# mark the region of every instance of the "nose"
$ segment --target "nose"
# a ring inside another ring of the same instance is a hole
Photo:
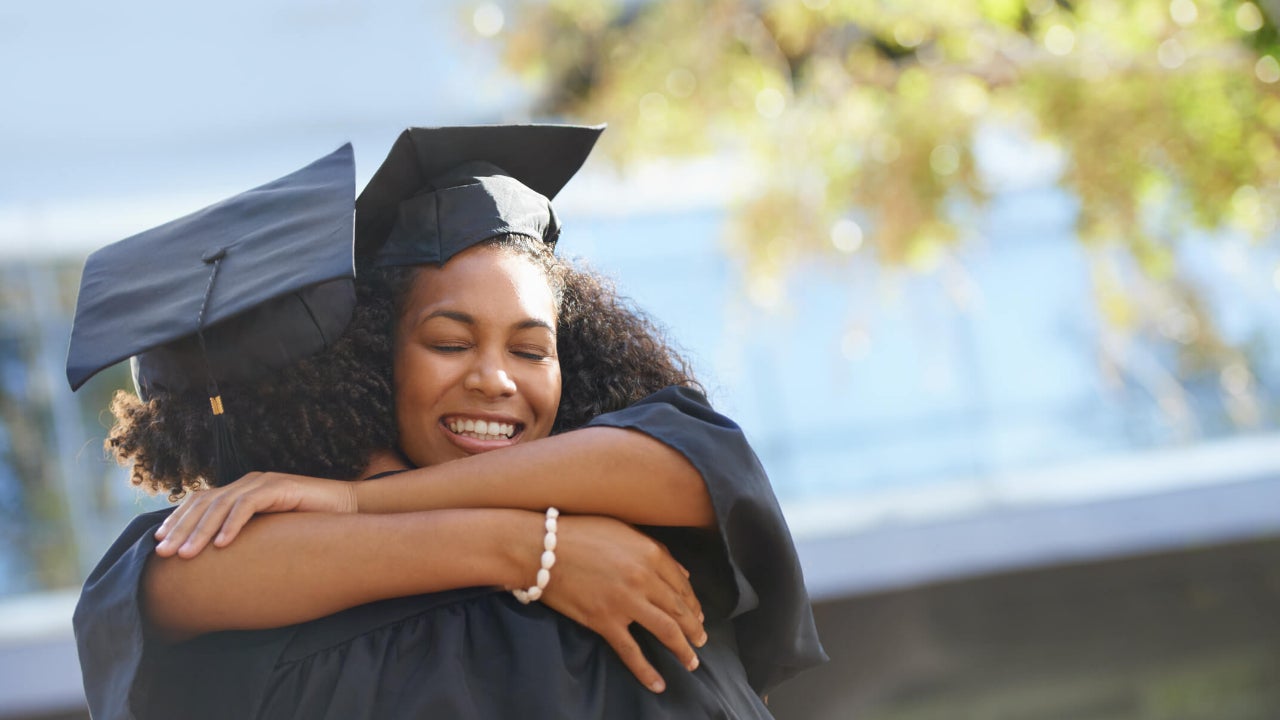
[[[464,381],[464,389],[479,392],[485,396],[494,398],[514,395],[517,390],[516,383],[508,371],[502,358],[497,357],[495,353],[482,353],[477,356],[476,361],[468,372]]]

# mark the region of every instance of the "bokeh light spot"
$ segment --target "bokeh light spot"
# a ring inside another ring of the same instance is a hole
[[[1244,2],[1237,8],[1235,18],[1238,27],[1245,32],[1255,32],[1261,29],[1264,24],[1264,18],[1258,6],[1252,2]]]
[[[1193,314],[1182,308],[1176,307],[1167,308],[1160,316],[1157,323],[1160,334],[1179,343],[1186,345],[1195,341],[1199,334],[1199,322]]]
[[[1220,383],[1225,390],[1232,395],[1242,395],[1248,392],[1252,384],[1252,375],[1249,370],[1243,363],[1236,362],[1227,365],[1220,372]]]
[[[905,19],[898,22],[894,25],[893,32],[894,39],[901,47],[908,48],[914,48],[918,46],[923,42],[925,35],[925,28],[919,21],[912,19]]]
[[[1273,57],[1269,55],[1265,55],[1258,60],[1254,68],[1256,77],[1264,83],[1273,84],[1280,81],[1280,63]]]
[[[1044,43],[1049,52],[1055,55],[1062,56],[1070,54],[1075,44],[1075,33],[1065,25],[1055,24],[1045,34]]]
[[[755,101],[755,106],[757,111],[761,116],[769,119],[773,119],[779,117],[785,109],[786,102],[781,92],[773,88],[766,88],[761,90],[756,94]]]
[[[1190,25],[1196,21],[1198,17],[1198,9],[1193,0],[1171,0],[1169,8],[1170,15],[1175,23],[1184,27]]]
[[[1175,38],[1169,38],[1160,44],[1157,50],[1157,58],[1160,65],[1165,68],[1170,70],[1179,68],[1186,62],[1186,53],[1181,43]]]
[[[483,3],[474,10],[472,18],[473,27],[478,34],[484,37],[494,37],[503,29],[505,18],[502,9],[493,3]]]
[[[950,145],[943,144],[935,147],[930,153],[930,166],[935,173],[945,176],[953,174],[960,168],[960,155],[957,149]]]
[[[841,252],[848,254],[854,253],[862,246],[864,238],[863,230],[855,221],[846,218],[840,220],[833,224],[831,231],[831,242],[834,247]]]

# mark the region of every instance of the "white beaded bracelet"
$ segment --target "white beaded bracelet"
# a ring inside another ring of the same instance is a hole
[[[557,519],[560,512],[554,507],[549,507],[546,512],[544,544],[544,550],[541,556],[541,565],[536,577],[536,584],[526,589],[515,589],[511,591],[518,601],[524,604],[539,600],[542,594],[550,580],[550,570],[554,566],[556,559],[555,551],[557,543]]]

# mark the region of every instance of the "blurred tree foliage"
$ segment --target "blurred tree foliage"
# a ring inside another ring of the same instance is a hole
[[[616,160],[723,153],[753,159],[757,182],[736,207],[731,241],[754,277],[777,278],[800,259],[870,251],[878,262],[930,272],[975,234],[962,224],[991,192],[975,147],[983,130],[1018,133],[1056,146],[1065,160],[1059,184],[1078,200],[1078,234],[1091,256],[1097,301],[1112,338],[1103,343],[1102,358],[1124,373],[1135,342],[1169,348],[1177,378],[1208,377],[1222,388],[1225,409],[1239,425],[1258,421],[1242,389],[1254,383],[1247,350],[1222,340],[1177,251],[1189,228],[1234,229],[1259,242],[1275,234],[1280,186],[1280,50],[1275,24],[1280,0],[953,0],[546,0],[518,4],[505,39],[506,62],[541,91],[542,112],[612,124],[603,146]],[[1160,403],[1178,415],[1178,394],[1165,394]]]

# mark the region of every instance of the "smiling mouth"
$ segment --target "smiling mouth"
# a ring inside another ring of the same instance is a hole
[[[478,420],[466,418],[445,418],[442,423],[452,434],[484,441],[493,441],[510,440],[523,429],[523,425],[519,423],[505,423],[494,421]]]

